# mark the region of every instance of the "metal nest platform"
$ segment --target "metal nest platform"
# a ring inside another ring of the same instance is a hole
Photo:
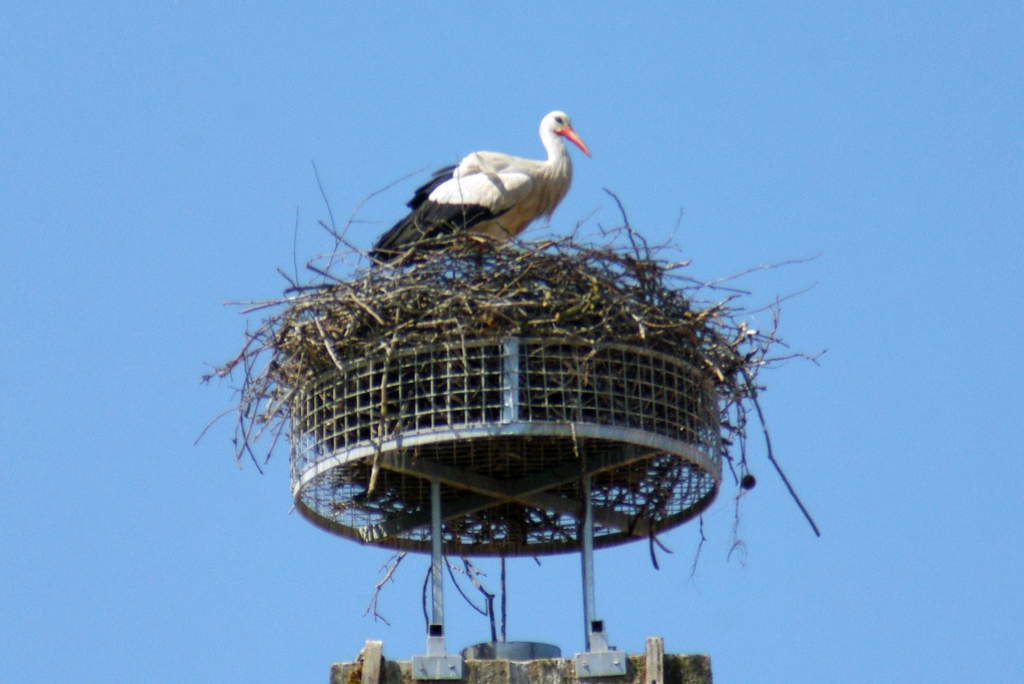
[[[630,246],[581,244],[569,239],[497,245],[463,236],[339,278],[321,268],[322,282],[289,287],[284,300],[256,305],[255,309],[277,307],[247,339],[240,353],[215,373],[244,372],[235,438],[237,458],[246,453],[259,463],[252,445],[267,434],[290,438],[292,495],[299,512],[318,527],[367,544],[430,553],[431,608],[425,654],[411,660],[412,679],[455,680],[464,677],[463,658],[445,653],[443,556],[581,554],[586,653],[575,654],[574,666],[577,678],[626,675],[627,659],[610,645],[604,622],[595,612],[594,549],[655,536],[698,515],[712,503],[721,487],[723,457],[740,484],[747,476],[745,452],[746,402],[756,402],[756,377],[774,340],[774,330],[750,330],[730,291],[720,302],[694,302],[708,287],[680,274],[686,263],[663,262],[627,224],[620,235]]]
[[[720,410],[713,380],[684,360],[633,344],[577,342],[569,339],[504,337],[408,347],[397,345],[390,352],[346,360],[302,387],[291,406],[292,493],[300,513],[319,527],[366,543],[414,551],[430,552],[430,480],[441,482],[444,553],[460,555],[536,555],[580,550],[584,475],[590,478],[595,547],[610,546],[664,531],[696,516],[715,499],[721,480]]]
[[[207,378],[243,373],[235,433],[236,459],[248,454],[259,465],[256,443],[268,434],[267,458],[282,434],[290,439],[292,494],[300,513],[319,527],[364,543],[431,553],[431,486],[441,487],[444,553],[467,555],[529,555],[575,551],[582,546],[585,502],[592,502],[595,547],[656,535],[701,513],[718,495],[724,458],[739,482],[746,474],[745,446],[747,405],[757,394],[756,377],[775,341],[774,330],[751,330],[733,291],[720,292],[685,275],[686,262],[667,262],[626,225],[603,245],[582,244],[571,237],[534,243],[492,244],[462,237],[428,250],[411,250],[395,263],[357,268],[344,278],[314,268],[320,282],[291,285],[281,300],[258,303],[246,311],[268,311],[235,357]]]

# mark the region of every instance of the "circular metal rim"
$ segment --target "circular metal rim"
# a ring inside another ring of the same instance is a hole
[[[295,506],[300,515],[315,526],[338,536],[369,546],[429,554],[430,542],[397,537],[383,541],[367,542],[359,535],[358,531],[319,514],[304,504],[300,498],[295,500]],[[579,548],[562,542],[543,543],[530,545],[528,554],[516,554],[502,553],[501,548],[491,545],[469,545],[447,542],[443,543],[444,555],[475,557],[496,557],[516,555],[559,555],[579,552]],[[714,486],[700,499],[687,509],[666,519],[660,528],[663,532],[674,528],[702,514],[716,498],[720,488],[720,480],[714,480]],[[595,549],[617,546],[647,538],[619,531],[595,537],[594,542]]]
[[[471,428],[411,432],[383,441],[380,446],[367,445],[334,452],[331,456],[320,459],[296,475],[292,491],[293,498],[298,503],[303,488],[318,477],[341,465],[382,453],[432,444],[492,437],[512,436],[533,437],[543,436],[600,439],[610,442],[648,447],[678,456],[712,475],[717,489],[721,480],[721,467],[691,444],[642,430],[579,422],[557,423],[538,421],[483,425]]]
[[[721,485],[721,468],[693,445],[639,430],[629,430],[636,435],[636,441],[621,439],[624,429],[585,423],[540,424],[532,422],[527,427],[539,426],[560,429],[556,436],[599,439],[611,445],[633,445],[652,448],[652,457],[662,453],[670,453],[711,475],[713,485],[706,494],[686,509],[662,521],[659,530],[666,530],[679,526],[704,512],[716,498]],[[384,540],[366,541],[356,528],[344,525],[318,513],[303,502],[301,494],[304,487],[333,469],[359,459],[336,454],[324,460],[331,463],[330,467],[310,467],[305,470],[299,484],[293,488],[293,502],[300,514],[312,524],[336,535],[370,546],[424,553],[430,553],[430,543],[401,537],[389,537]],[[444,541],[445,554],[470,556],[474,557],[512,555],[503,553],[499,545],[468,545],[456,542]],[[606,548],[646,538],[620,531],[599,535],[594,541],[595,548]],[[529,555],[553,555],[578,552],[575,546],[561,542],[530,544]],[[554,432],[522,431],[514,430],[499,432],[499,428],[517,426],[511,424],[490,426],[490,430],[476,429],[478,438],[501,436],[555,436]],[[452,431],[457,437],[447,440],[433,440],[416,444],[433,443],[468,439],[467,431]],[[675,443],[672,449],[663,449],[661,444],[653,444],[662,440]],[[611,439],[605,432],[616,431],[618,439]],[[415,445],[407,443],[403,447],[408,448]]]
[[[321,514],[303,502],[303,490],[334,469],[381,454],[399,453],[424,446],[505,437],[529,439],[538,437],[575,438],[604,442],[610,449],[627,445],[651,449],[649,460],[665,454],[675,457],[710,477],[711,485],[702,497],[678,513],[662,519],[650,534],[675,527],[702,513],[716,498],[721,485],[721,464],[717,461],[718,449],[706,444],[703,449],[689,441],[678,440],[659,432],[610,424],[579,421],[509,420],[503,415],[504,420],[447,427],[406,430],[378,443],[361,442],[317,458],[301,470],[296,469],[296,461],[292,461],[292,495],[295,506],[303,517],[321,529],[364,544],[420,552],[429,552],[429,542],[397,536],[366,540],[358,528],[343,524]],[[662,352],[627,343],[606,342],[595,345],[572,339],[515,337],[516,350],[520,343],[548,346],[573,346],[638,353],[687,370],[697,379],[703,376],[689,361]],[[457,541],[446,541],[445,553],[474,556],[523,555],[542,555],[577,552],[576,546],[563,540],[530,544],[528,550],[510,553],[499,544],[463,544]],[[402,349],[398,353],[422,353],[441,350],[454,351],[504,343],[507,338],[473,338]],[[361,358],[343,361],[340,367],[322,372],[305,387],[306,391],[312,391],[354,367],[365,366],[371,359]],[[620,529],[614,532],[607,531],[594,540],[598,549],[644,538]]]

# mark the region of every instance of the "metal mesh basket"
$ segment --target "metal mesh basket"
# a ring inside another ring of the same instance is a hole
[[[580,545],[581,477],[591,475],[596,547],[639,539],[675,526],[699,514],[715,499],[721,479],[720,415],[713,382],[683,360],[637,346],[509,337],[396,349],[387,354],[348,360],[301,388],[292,412],[291,467],[293,497],[300,512],[319,527],[372,544],[429,552],[430,479],[441,481],[444,552],[465,555],[529,555],[576,551]]]

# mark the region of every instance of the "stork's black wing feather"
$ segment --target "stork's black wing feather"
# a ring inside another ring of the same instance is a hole
[[[469,229],[473,226],[501,215],[481,205],[467,204],[441,204],[430,201],[429,196],[438,186],[451,179],[457,166],[453,165],[437,170],[428,182],[416,190],[413,197],[407,204],[413,211],[380,237],[370,253],[370,257],[379,261],[389,261],[415,243]]]
[[[455,169],[457,169],[459,165],[450,165],[437,170],[432,174],[430,180],[416,190],[412,198],[407,204],[408,208],[415,209],[424,203],[432,192],[439,186],[453,177]]]

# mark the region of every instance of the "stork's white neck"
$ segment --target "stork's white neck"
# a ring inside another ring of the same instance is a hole
[[[561,136],[556,133],[550,128],[546,126],[542,126],[539,131],[541,140],[547,153],[546,165],[551,169],[554,170],[556,175],[571,175],[572,165],[570,156]]]

